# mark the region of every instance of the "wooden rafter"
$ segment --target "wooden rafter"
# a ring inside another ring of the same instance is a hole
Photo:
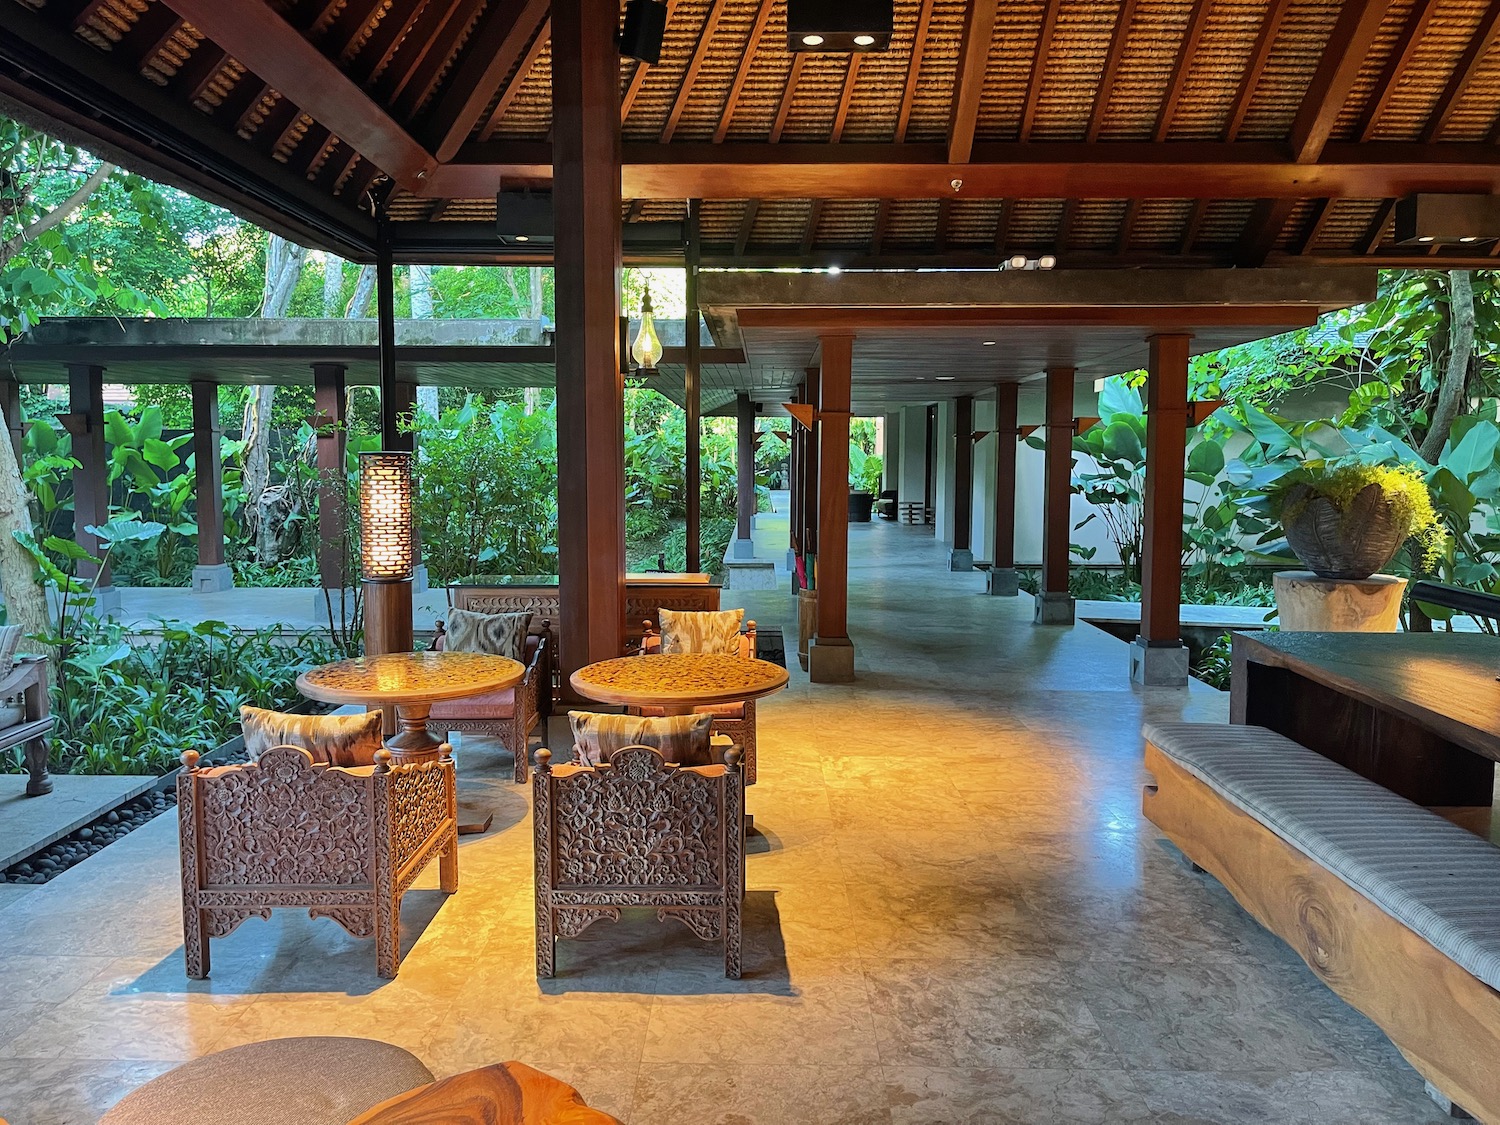
[[[839,100],[836,107],[829,143],[836,144],[841,142],[850,109],[860,67],[863,56],[859,54],[852,54],[848,62]]]
[[[1231,141],[1236,138],[1249,109],[1289,6],[1290,0],[1271,0],[1243,75],[1224,136]]]
[[[967,161],[972,150],[977,119],[998,8],[998,0],[969,0],[957,66],[948,137],[948,163],[961,164]]]
[[[123,57],[131,60],[135,70],[139,71],[156,58],[181,27],[183,22],[172,9],[159,2],[147,7],[114,48]]]
[[[1033,64],[1028,80],[1027,91],[1020,127],[1020,140],[1024,142],[1029,140],[1040,100],[1044,75],[1058,16],[1061,0],[1047,0]]]
[[[734,246],[734,258],[739,258],[743,256],[749,243],[760,205],[759,199],[749,199],[742,215]]]
[[[919,11],[911,53],[909,57],[894,139],[899,144],[905,141],[920,75],[935,0],[922,0]],[[882,197],[878,203],[873,243],[877,252],[883,241],[889,218],[890,199]]]
[[[1158,113],[1152,139],[1159,144],[1166,140],[1186,83],[1186,79],[1195,57],[1206,25],[1209,8],[1209,0],[1195,0],[1168,85],[1166,97]]]
[[[810,254],[815,244],[817,231],[821,216],[824,201],[820,199],[812,200],[800,245],[800,252],[804,257]]]
[[[760,41],[773,9],[773,0],[760,0],[755,20],[738,64],[716,127],[713,139],[714,143],[723,143],[728,134],[736,107],[758,50]]]
[[[351,63],[351,72],[360,82],[367,82],[379,75],[383,76],[385,70],[393,61],[397,52],[413,29],[418,18],[428,6],[430,0],[393,0],[360,47],[358,56]],[[342,59],[352,50],[359,35],[368,21],[368,16],[345,38],[330,33],[328,40],[330,56]]]
[[[1079,203],[1077,198],[1071,197],[1065,200],[1054,241],[1054,249],[1056,253],[1061,254],[1066,250],[1071,236]]]
[[[263,120],[254,128],[253,145],[264,154],[269,155],[275,151],[301,116],[301,109],[283,95],[271,108]],[[244,121],[236,125],[248,129],[250,122]]]
[[[946,251],[949,238],[949,233],[951,222],[951,212],[953,201],[950,197],[940,200],[934,231],[934,249],[940,253]]]
[[[1133,23],[1136,0],[1125,0],[1114,28],[1110,47],[1090,115],[1086,138],[1090,142],[1096,141],[1100,134],[1122,58],[1129,41],[1129,33]]]
[[[1143,202],[1141,198],[1132,198],[1127,203],[1126,211],[1122,219],[1116,243],[1115,253],[1124,256],[1128,251]]]
[[[485,0],[461,0],[452,9],[448,19],[442,23],[428,44],[421,58],[406,74],[400,87],[389,101],[393,115],[399,121],[409,121],[433,93],[468,30],[485,7]]]
[[[222,68],[228,56],[225,50],[205,38],[192,52],[176,72],[170,82],[170,88],[188,102],[196,102],[200,100]]]
[[[297,103],[316,105],[322,124],[374,161],[400,182],[411,186],[434,165],[432,159],[409,135],[313,45],[267,7],[259,3],[223,4],[215,0],[167,0],[178,14],[212,39],[219,49],[231,52],[243,65]]]
[[[85,0],[77,6],[67,21],[71,30],[76,31],[86,26],[97,12],[103,7],[108,0]]]
[[[1400,36],[1397,49],[1392,51],[1374,88],[1374,93],[1362,116],[1357,136],[1360,141],[1367,141],[1371,139],[1378,125],[1380,117],[1400,84],[1402,77],[1415,54],[1436,8],[1438,0],[1416,0]]]
[[[1178,255],[1186,255],[1190,253],[1193,246],[1196,242],[1198,231],[1205,216],[1209,200],[1203,199],[1197,199],[1194,204],[1184,228],[1182,238],[1178,248]]]
[[[1380,207],[1360,243],[1358,253],[1366,256],[1375,254],[1381,244],[1386,226],[1389,224],[1396,205],[1396,199],[1387,199]]]
[[[547,46],[550,38],[550,18],[543,20],[526,53],[517,67],[513,79],[502,92],[489,118],[480,133],[481,140],[487,141],[493,136],[514,100],[518,96],[543,49]]]
[[[888,200],[881,199],[873,226],[870,244],[870,251],[872,255],[878,256],[882,250],[889,219]]]
[[[703,62],[717,28],[725,6],[725,0],[710,0],[710,5],[687,67],[672,104],[661,138],[663,143],[670,141],[674,135],[682,115],[686,108]]]
[[[997,215],[994,248],[997,253],[1003,254],[1008,248],[1008,233],[1014,205],[1011,199],[1001,199],[999,211]]]
[[[1303,233],[1296,241],[1293,252],[1298,255],[1304,254],[1316,243],[1328,218],[1333,210],[1332,200],[1323,199],[1315,202],[1313,214]]]
[[[793,57],[789,75],[780,101],[769,139],[772,144],[779,142],[795,98],[795,91],[799,81],[806,57],[806,53],[796,52]]]
[[[517,64],[549,9],[548,0],[499,0],[487,8],[464,45],[463,54],[432,109],[427,124],[426,135],[437,159],[442,162],[451,159],[472,132],[505,80]]]
[[[649,65],[641,61],[637,61],[626,87],[621,96],[621,120],[622,124],[627,120],[637,97],[650,71]],[[676,0],[667,0],[666,24],[670,26],[676,6]]]
[[[1421,141],[1432,142],[1439,138],[1492,45],[1500,38],[1500,0],[1492,0],[1479,25],[1480,31],[1470,39],[1458,61],[1421,135]]]

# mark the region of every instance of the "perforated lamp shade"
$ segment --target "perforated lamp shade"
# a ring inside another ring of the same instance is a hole
[[[361,563],[364,580],[376,582],[396,582],[412,579],[414,571],[413,526],[412,453],[383,451],[359,454],[360,474]]]

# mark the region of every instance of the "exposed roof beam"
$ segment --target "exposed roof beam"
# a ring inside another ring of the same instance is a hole
[[[1500,151],[1483,144],[1327,144],[1318,164],[1297,164],[1283,145],[1269,143],[1121,144],[1055,143],[977,143],[969,164],[949,165],[945,145],[626,144],[623,149],[624,198],[678,199],[683,198],[944,198],[951,194],[951,179],[962,178],[965,196],[983,198],[1184,198],[1223,199],[1392,198],[1420,191],[1500,193]],[[441,166],[414,188],[416,195],[474,198],[491,194],[496,175],[545,182],[550,176],[551,147],[543,143],[469,145],[459,153],[464,162]],[[778,114],[777,136],[785,123],[789,94]]]
[[[967,162],[972,150],[979,107],[997,13],[998,0],[969,0],[956,73],[956,84],[953,92],[948,144],[948,163],[959,164]]]
[[[1398,87],[1402,76],[1416,52],[1437,5],[1437,0],[1417,0],[1398,41],[1397,49],[1393,50],[1374,87],[1374,94],[1362,116],[1358,134],[1359,141],[1370,141],[1385,108]]]
[[[725,6],[724,0],[712,0],[701,29],[688,65],[673,101],[661,138],[664,143],[670,141],[675,133],[682,114],[685,110],[697,77]]]
[[[760,0],[755,20],[742,53],[713,137],[714,143],[722,143],[727,136],[739,98],[758,50],[759,44],[772,12],[773,5],[772,0]]]
[[[780,100],[776,117],[771,130],[770,139],[773,145],[781,139],[795,97],[795,93],[807,55],[802,52],[796,52],[793,57],[789,75]],[[703,194],[688,192],[686,197],[697,198],[704,198]],[[728,146],[718,146],[722,149]]]
[[[1044,74],[1050,53],[1051,44],[1057,21],[1061,0],[1047,0],[1037,46],[1028,80],[1027,91],[1020,127],[1020,141],[1029,141],[1039,103]]]
[[[758,199],[749,199],[746,205],[737,234],[734,247],[734,255],[737,259],[744,254],[749,242],[760,204]]]
[[[394,0],[371,30],[353,63],[351,73],[357,80],[368,81],[384,71],[427,6],[427,0]],[[330,30],[327,54],[341,60],[350,50],[373,15],[367,13],[351,27],[340,34],[341,23],[337,20]],[[345,13],[355,5],[346,5]]]
[[[1222,326],[1288,325],[1315,323],[1321,310],[1318,305],[1290,302],[1273,304],[1133,305],[1050,306],[1041,304],[1027,304],[960,307],[933,305],[917,307],[861,305],[848,307],[740,306],[736,315],[740,328],[839,329],[847,328],[894,329],[933,327],[980,328],[1002,324],[1024,326],[1143,326],[1161,329],[1207,325]]]
[[[149,6],[124,35],[114,49],[124,57],[130,59],[137,70],[144,68],[163,48],[180,29],[183,21],[166,5],[158,3]]]
[[[1319,200],[1315,205],[1313,215],[1304,234],[1297,240],[1294,249],[1297,254],[1304,253],[1315,244],[1327,219],[1333,210],[1333,202],[1329,200]]]
[[[1178,255],[1189,255],[1196,241],[1198,232],[1207,210],[1208,199],[1197,199],[1184,226],[1181,241],[1178,248]]]
[[[895,139],[898,143],[905,141],[916,90],[919,80],[928,32],[935,0],[922,0],[917,22],[912,50],[909,60],[898,118]]]
[[[333,63],[262,2],[224,3],[219,0],[164,0],[184,18],[259,77],[299,105],[317,107],[317,116],[329,129],[364,154],[406,188],[415,187],[436,166],[431,156]]]
[[[497,0],[484,14],[465,44],[462,58],[448,79],[428,118],[426,135],[438,161],[448,161],[468,138],[506,78],[519,60],[549,8],[548,0]]]
[[[482,141],[488,141],[495,133],[512,103],[523,87],[541,52],[550,43],[550,17],[543,20],[509,84],[502,92],[480,135]]]
[[[1234,140],[1243,123],[1272,50],[1282,22],[1286,14],[1290,0],[1272,0],[1268,7],[1241,81],[1225,133],[1226,140]]]
[[[1421,141],[1430,142],[1438,139],[1490,49],[1500,35],[1500,0],[1493,0],[1481,19],[1476,33],[1470,38],[1421,135]]]
[[[1000,201],[1000,209],[997,216],[994,246],[996,252],[1003,255],[1008,248],[1008,233],[1014,207],[1013,201],[1003,197]]]
[[[1361,254],[1368,255],[1373,255],[1379,247],[1383,238],[1385,230],[1390,221],[1397,201],[1393,198],[1385,201],[1377,212],[1358,249]]]
[[[1136,0],[1125,0],[1119,16],[1114,27],[1110,48],[1095,97],[1085,138],[1091,142],[1096,141],[1100,133],[1122,57],[1129,40],[1130,29],[1132,25]]]
[[[1169,133],[1173,118],[1184,89],[1187,75],[1197,54],[1198,47],[1206,22],[1209,9],[1209,0],[1195,0],[1168,86],[1167,96],[1159,112],[1152,138],[1157,142],[1163,142]]]
[[[461,0],[452,9],[435,33],[424,43],[422,57],[407,70],[401,82],[387,101],[398,120],[410,120],[433,94],[465,34],[484,7],[484,0]]]
[[[1126,211],[1121,223],[1114,252],[1121,255],[1127,253],[1143,201],[1137,197],[1128,201]]]
[[[622,124],[627,120],[636,99],[650,71],[650,66],[638,59],[626,87],[621,96],[621,120]],[[667,0],[666,24],[670,25],[676,6],[676,0]]]

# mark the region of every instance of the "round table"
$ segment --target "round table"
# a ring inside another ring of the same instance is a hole
[[[730,654],[648,654],[601,661],[576,670],[569,679],[574,690],[582,696],[602,702],[639,706],[660,706],[666,715],[690,715],[696,707],[760,698],[784,689],[789,679],[787,669],[767,661]]]
[[[508,658],[481,653],[445,652],[395,653],[346,660],[313,668],[300,675],[295,683],[300,693],[323,702],[395,707],[399,732],[386,742],[397,762],[436,760],[442,742],[429,733],[427,723],[432,703],[505,689],[519,683],[526,670],[520,662]]]

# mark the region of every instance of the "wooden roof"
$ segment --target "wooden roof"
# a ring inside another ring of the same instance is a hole
[[[1500,242],[1419,251],[1391,243],[1392,200],[1413,191],[1500,192],[1500,0],[897,0],[893,47],[872,56],[791,55],[785,46],[785,0],[673,0],[660,64],[621,63],[626,223],[682,218],[685,198],[700,198],[704,265],[993,265],[1011,253],[1056,254],[1065,266],[1324,264],[1490,265]],[[483,248],[497,188],[550,181],[550,5],[534,0],[0,0],[0,97],[22,114],[305,242],[367,260],[374,249],[373,198],[387,199],[398,242],[433,224],[459,232],[468,223]]]

